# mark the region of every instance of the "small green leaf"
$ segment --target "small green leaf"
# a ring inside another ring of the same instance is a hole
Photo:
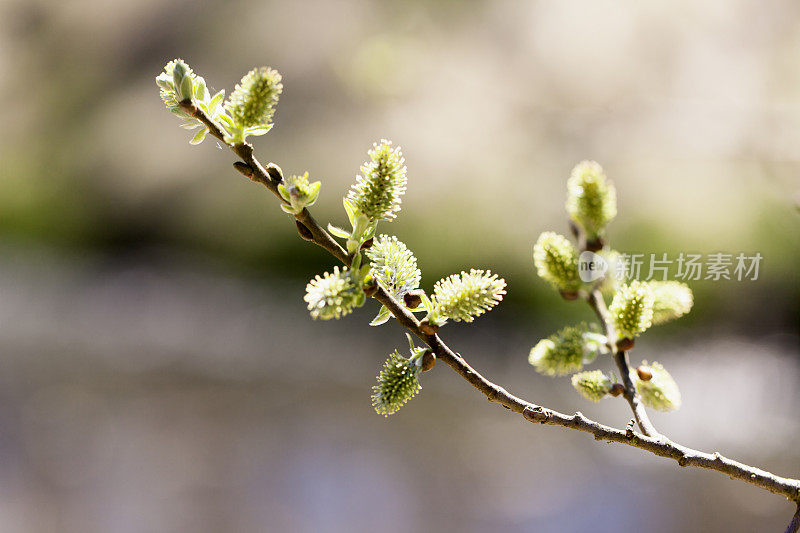
[[[383,324],[387,322],[392,316],[390,311],[385,306],[381,306],[381,308],[378,314],[369,324],[371,326],[378,326]]]
[[[170,110],[171,112],[177,116],[186,120],[190,120],[194,118],[190,115],[182,110],[178,108],[175,108]]]
[[[194,87],[194,97],[201,101],[205,101],[206,97],[206,86],[204,78],[198,76],[195,80]]]
[[[354,228],[356,225],[356,218],[357,220],[356,210],[355,206],[346,198],[344,198],[343,201],[344,208],[347,214],[349,221]]]
[[[163,72],[158,76],[156,78],[156,82],[158,87],[166,91],[174,91],[174,85],[172,80],[172,76],[171,76],[164,72]]]
[[[208,128],[203,128],[196,133],[190,142],[190,144],[195,145],[200,144],[205,138],[208,132]]]
[[[286,183],[280,183],[277,188],[282,198],[288,202],[289,200],[290,202],[290,196],[285,184]]]
[[[213,114],[214,109],[221,104],[224,98],[225,94],[225,89],[221,90],[215,95],[211,99],[208,105],[209,109]]]
[[[195,129],[198,127],[203,126],[202,122],[196,121],[192,121],[194,122],[190,122],[183,124],[179,126],[184,129],[191,130]]]
[[[273,128],[273,124],[270,124],[267,126],[254,127],[245,129],[245,134],[252,136],[260,136],[265,134],[269,132]]]
[[[182,80],[180,87],[181,94],[182,98],[187,99],[185,98],[190,98],[193,93],[193,81],[192,76],[185,76]]]
[[[340,238],[347,239],[350,237],[350,234],[341,228],[340,228],[329,223],[327,227],[329,232],[333,235]]]

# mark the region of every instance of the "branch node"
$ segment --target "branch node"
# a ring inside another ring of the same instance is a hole
[[[559,292],[563,299],[567,300],[568,301],[573,301],[579,298],[579,291],[569,290],[559,290]]]
[[[544,423],[550,418],[550,414],[545,409],[540,406],[526,406],[522,413],[524,418],[530,422],[539,423]]]
[[[635,419],[633,417],[628,423],[626,426],[625,430],[626,438],[631,439],[633,439],[635,435],[634,430],[635,423]]]
[[[236,152],[244,159],[252,159],[254,150],[253,145],[247,142],[243,142],[234,146]]]
[[[273,163],[269,163],[266,168],[266,172],[272,181],[277,185],[283,182],[283,174],[281,168],[277,165]],[[250,149],[252,152],[252,145]]]
[[[689,456],[686,454],[682,454],[678,459],[678,464],[680,467],[684,467],[688,465],[689,460]]]
[[[248,164],[244,162],[240,161],[233,162],[233,167],[239,172],[246,177],[252,179],[254,172],[253,168]]]
[[[573,419],[578,421],[582,423],[586,423],[589,422],[587,418],[579,411],[578,411],[573,415]]]
[[[435,366],[436,361],[436,357],[432,350],[426,350],[423,354],[422,358],[421,369],[424,373],[430,370]]]
[[[635,343],[633,339],[629,338],[621,338],[616,342],[616,346],[619,351],[628,351],[633,349]]]
[[[420,323],[419,327],[420,331],[426,335],[434,335],[438,332],[439,327],[433,324],[431,324],[425,319]]]

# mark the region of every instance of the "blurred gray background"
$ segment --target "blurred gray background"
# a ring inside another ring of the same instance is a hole
[[[567,231],[563,206],[568,171],[581,159],[599,160],[618,187],[620,214],[609,230],[615,248],[646,253],[762,253],[758,281],[692,282],[697,303],[689,317],[643,336],[631,357],[662,361],[681,386],[685,406],[675,413],[652,415],[658,428],[678,442],[724,454],[787,476],[800,477],[798,306],[800,125],[800,4],[792,0],[679,2],[409,1],[224,2],[76,0],[69,2],[3,0],[0,4],[0,327],[0,532],[434,531],[783,531],[793,508],[781,498],[710,472],[681,469],[673,462],[557,428],[534,426],[490,404],[443,365],[423,376],[423,392],[391,419],[376,416],[368,402],[374,377],[387,354],[407,343],[396,323],[368,329],[375,302],[341,322],[313,323],[301,301],[305,282],[334,264],[322,251],[301,241],[271,196],[230,169],[233,156],[210,140],[196,148],[161,103],[153,80],[170,58],[182,57],[215,88],[229,90],[251,67],[270,64],[285,75],[274,131],[254,141],[259,154],[292,174],[307,171],[324,185],[315,213],[321,221],[345,224],[341,200],[373,141],[386,137],[403,147],[409,169],[409,188],[399,220],[382,226],[416,250],[427,289],[441,276],[469,267],[492,268],[509,281],[509,296],[498,309],[470,326],[449,324],[442,336],[478,369],[516,394],[565,412],[579,410],[609,425],[623,427],[631,416],[622,400],[588,404],[562,379],[539,377],[527,363],[529,347],[565,323],[592,317],[587,306],[566,303],[535,276],[530,249],[540,231]]]

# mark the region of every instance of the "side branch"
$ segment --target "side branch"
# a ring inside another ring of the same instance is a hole
[[[623,395],[629,404],[636,420],[642,432],[646,435],[652,437],[659,436],[658,432],[650,420],[640,397],[630,376],[630,365],[627,353],[617,347],[616,333],[613,326],[604,300],[598,289],[594,289],[587,295],[587,301],[595,312],[601,322],[603,330],[608,340],[608,345],[614,357],[615,362],[620,373],[624,390]]]
[[[521,415],[528,421],[568,428],[592,434],[596,439],[625,444],[648,451],[656,455],[676,460],[680,466],[690,466],[714,470],[780,495],[800,503],[800,480],[781,477],[727,458],[717,453],[701,452],[672,442],[657,432],[650,422],[641,404],[635,401],[638,396],[630,380],[628,363],[624,352],[614,349],[623,355],[617,360],[621,371],[631,387],[626,394],[644,434],[616,429],[588,419],[579,412],[568,415],[522,400],[486,378],[475,370],[458,354],[452,351],[436,334],[430,335],[422,331],[419,320],[382,287],[379,288],[373,297],[387,307],[398,322],[427,344],[436,355],[491,401]],[[208,127],[212,135],[224,143],[243,160],[234,167],[252,180],[265,186],[282,200],[276,187],[283,180],[280,168],[273,164],[263,167],[253,155],[253,148],[249,143],[233,144],[227,142],[223,131],[190,101],[181,102],[181,107]],[[352,259],[337,242],[305,210],[295,218],[308,230],[312,241],[325,249],[347,266]],[[601,296],[593,292],[589,297],[590,303],[613,336],[607,310]],[[788,532],[796,533],[800,517],[796,516]]]

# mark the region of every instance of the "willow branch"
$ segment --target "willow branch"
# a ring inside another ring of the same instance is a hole
[[[656,432],[643,409],[639,411],[639,423],[644,434],[637,434],[631,429],[619,430],[589,419],[579,412],[569,415],[528,402],[510,393],[500,386],[490,381],[471,367],[461,356],[450,349],[437,334],[427,334],[420,328],[420,322],[383,287],[379,287],[373,297],[386,306],[399,323],[427,344],[437,357],[493,402],[521,415],[527,421],[577,430],[593,435],[595,439],[618,443],[642,449],[659,456],[673,459],[682,467],[690,466],[714,470],[800,503],[800,480],[787,478],[732,460],[717,453],[701,452],[673,442]],[[263,185],[280,198],[277,187],[283,177],[277,165],[262,166],[254,156],[252,144],[228,144],[221,128],[190,101],[180,103],[183,109],[203,122],[209,129],[211,134],[222,142],[243,160],[233,165],[251,180]],[[295,218],[309,231],[302,236],[325,249],[344,264],[349,266],[351,258],[337,242],[316,222],[308,211],[304,211]],[[601,312],[606,308],[601,298],[593,297],[595,308]],[[637,407],[632,403],[636,415]],[[608,326],[609,320],[602,320]]]
[[[604,333],[608,340],[608,344],[621,375],[622,384],[624,388],[623,395],[629,404],[636,420],[641,430],[645,435],[653,437],[660,435],[651,422],[630,375],[631,371],[627,352],[618,349],[616,334],[604,300],[599,290],[595,288],[588,294],[587,301],[600,320]]]

